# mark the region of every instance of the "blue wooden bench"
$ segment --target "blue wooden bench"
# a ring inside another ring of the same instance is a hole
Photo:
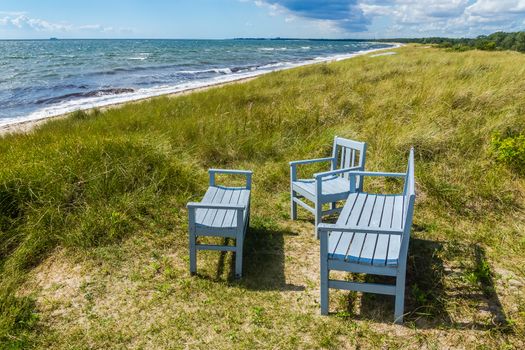
[[[190,273],[195,275],[197,268],[197,250],[207,250],[230,251],[235,252],[235,271],[236,277],[242,277],[243,244],[249,221],[252,171],[234,170],[209,169],[209,187],[201,201],[188,203],[189,227]],[[246,183],[244,187],[228,187],[216,185],[215,174],[238,174],[246,176]],[[235,246],[202,244],[198,244],[198,238],[204,236],[235,238]]]
[[[321,243],[321,314],[328,315],[329,295],[329,288],[341,289],[380,294],[395,295],[395,322],[401,323],[403,319],[405,282],[407,255],[414,208],[415,195],[414,172],[414,149],[410,150],[407,173],[387,173],[356,171],[350,173],[351,188],[356,189],[356,176],[366,177],[370,176],[399,177],[404,178],[404,188],[403,193],[396,195],[372,194],[364,192],[351,193],[336,223],[332,224],[320,224],[319,228]],[[396,277],[396,285],[362,283],[328,279],[330,270],[344,271]]]
[[[313,213],[315,217],[315,233],[318,237],[317,228],[323,218],[321,216],[340,212],[341,208],[336,208],[336,202],[342,200],[346,200],[350,193],[350,180],[349,171],[358,170],[364,171],[366,155],[366,143],[354,141],[336,136],[333,143],[332,156],[327,158],[314,159],[297,161],[290,162],[291,190],[291,220],[297,219],[297,206],[298,204],[307,210]],[[318,162],[329,162],[331,166],[330,171],[314,174],[314,178],[308,179],[297,179],[297,166],[307,164],[316,163]],[[356,189],[361,191],[362,187],[361,178],[357,177]],[[330,209],[323,211],[323,204],[330,203]],[[307,204],[302,200],[305,199],[313,203],[313,207]]]

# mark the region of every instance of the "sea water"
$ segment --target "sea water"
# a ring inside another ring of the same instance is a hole
[[[35,120],[87,108],[98,107],[240,79],[306,64],[347,58],[359,53],[390,47],[390,44],[352,41],[286,40],[34,40],[0,41],[0,126],[28,120]]]

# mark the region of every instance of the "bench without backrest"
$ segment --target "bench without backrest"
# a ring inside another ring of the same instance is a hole
[[[249,220],[251,185],[252,171],[209,169],[210,185],[203,198],[200,203],[188,203],[189,221],[190,270],[191,274],[196,273],[197,266],[196,255],[197,250],[208,250],[231,251],[235,252],[235,271],[236,277],[241,277],[242,271],[243,244]],[[246,176],[246,185],[243,187],[228,187],[215,185],[215,174],[219,173],[226,174],[240,174]],[[235,246],[202,244],[198,244],[198,237],[205,236],[235,238]]]

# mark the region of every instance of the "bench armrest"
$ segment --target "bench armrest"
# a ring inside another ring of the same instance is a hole
[[[245,188],[247,189],[251,189],[252,177],[253,172],[248,170],[244,170],[224,169],[210,169],[208,170],[209,174],[209,185],[211,186],[215,186],[215,174],[225,174],[244,175],[246,178],[246,183]]]
[[[331,157],[328,157],[324,158],[319,158],[315,159],[301,160],[289,162],[290,166],[295,166],[303,164],[308,164],[321,162],[330,161],[335,161],[335,158]]]
[[[362,176],[381,177],[406,177],[406,173],[401,173],[383,172],[379,172],[359,171],[353,171],[349,174],[353,177],[356,176]]]
[[[331,162],[332,167],[334,167],[336,162],[336,158],[332,157],[327,157],[325,158],[319,158],[315,159],[303,160],[293,161],[289,163],[290,167],[290,173],[291,181],[296,181],[297,179],[297,166],[300,165],[316,163],[323,162]]]
[[[362,189],[363,183],[363,178],[367,176],[374,177],[397,177],[399,178],[406,177],[406,173],[401,173],[381,172],[359,171],[350,171],[352,172],[348,172],[349,176],[350,184],[350,191],[355,193],[356,189],[356,179],[357,175],[362,177],[361,179],[360,186]]]
[[[352,171],[355,171],[362,170],[362,167],[358,166],[356,167],[346,168],[329,171],[317,173],[316,172],[313,176],[316,178],[320,178],[332,175],[336,175]]]
[[[322,223],[318,225],[318,231],[320,235],[329,233],[330,232],[353,232],[372,233],[385,234],[402,235],[404,232],[404,230],[389,229],[375,228],[364,227],[352,226],[345,226],[334,224],[328,224]]]
[[[244,210],[246,206],[233,204],[211,203],[194,202],[190,202],[186,205],[188,209],[227,209],[240,210]]]

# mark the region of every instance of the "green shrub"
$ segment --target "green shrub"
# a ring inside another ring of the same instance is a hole
[[[497,160],[509,166],[513,169],[521,174],[525,174],[525,134],[520,134],[513,136],[504,137],[499,134],[494,135],[492,138],[492,149]]]

